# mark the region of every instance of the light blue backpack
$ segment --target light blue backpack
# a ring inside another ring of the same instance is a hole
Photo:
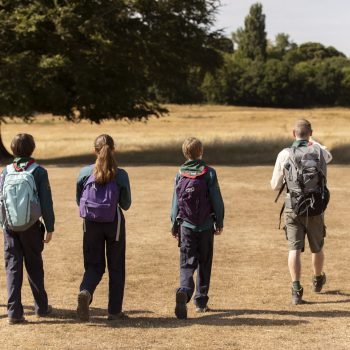
[[[2,227],[17,232],[24,231],[31,227],[34,223],[38,221],[41,216],[41,208],[35,181],[32,173],[39,165],[33,162],[26,170],[19,172],[15,171],[13,164],[7,165],[7,174],[1,180],[2,183],[0,197],[0,220]]]

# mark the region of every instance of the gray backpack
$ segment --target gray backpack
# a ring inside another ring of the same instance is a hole
[[[33,163],[25,170],[18,172],[15,170],[13,164],[7,165],[7,174],[1,178],[0,205],[0,222],[3,228],[6,228],[12,231],[19,232],[24,231],[31,227],[41,216],[41,208],[35,181],[32,173],[38,166],[38,164]]]
[[[326,186],[327,166],[320,147],[317,144],[305,147],[292,147],[288,149],[289,153],[289,157],[284,167],[284,178],[288,193],[285,204],[286,208],[292,208],[296,215],[305,216],[313,216],[322,214],[326,208],[329,200],[329,192]]]

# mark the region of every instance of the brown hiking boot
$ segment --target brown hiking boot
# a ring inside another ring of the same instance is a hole
[[[318,279],[315,275],[313,278],[313,291],[316,293],[320,293],[323,287],[323,286],[326,282],[326,275],[323,271]]]
[[[303,299],[302,301],[303,292],[303,288],[299,289],[301,290],[295,290],[293,287],[292,290],[292,304],[295,305],[299,305],[304,303]]]

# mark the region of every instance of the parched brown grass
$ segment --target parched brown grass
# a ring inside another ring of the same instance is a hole
[[[107,275],[97,288],[91,310],[91,322],[87,324],[80,323],[75,319],[76,299],[83,271],[82,248],[82,229],[75,202],[75,181],[80,164],[66,166],[59,164],[48,166],[53,192],[57,220],[55,236],[44,252],[47,291],[54,310],[53,316],[43,319],[35,319],[31,293],[27,281],[23,287],[23,301],[28,324],[9,327],[6,322],[6,284],[4,267],[0,276],[0,327],[1,349],[252,349],[348,349],[350,340],[349,322],[350,310],[350,275],[348,202],[350,193],[350,168],[346,166],[329,166],[329,185],[331,192],[331,202],[327,212],[326,271],[328,280],[323,292],[319,295],[311,293],[311,271],[310,252],[303,253],[303,281],[306,305],[292,306],[290,302],[290,282],[287,265],[287,247],[283,232],[277,229],[280,205],[273,204],[275,194],[268,188],[273,166],[216,166],[226,206],[225,230],[222,236],[216,238],[210,297],[211,312],[199,315],[194,312],[193,304],[189,304],[189,319],[184,321],[174,319],[174,291],[178,285],[178,250],[176,242],[169,234],[169,215],[175,166],[124,166],[129,174],[132,187],[133,205],[126,214],[127,226],[127,272],[124,308],[130,319],[121,321],[107,321]],[[135,135],[135,144],[142,144],[142,129],[156,130],[165,122],[161,119],[151,121],[155,127],[147,129],[149,125],[112,123],[107,126],[72,125],[58,122],[43,125],[39,123],[26,126],[34,135],[42,158],[49,154],[52,146],[55,151],[54,158],[66,156],[73,138],[83,154],[87,152],[80,144],[91,145],[96,134],[103,131],[113,132],[122,148],[124,143],[132,145],[130,138]],[[285,111],[261,110],[265,117],[257,117],[257,125],[251,118],[252,131],[264,138],[274,134],[284,135],[298,112],[281,122],[278,115]],[[347,110],[336,110],[336,116],[328,123],[333,131],[328,140],[342,141],[349,129]],[[177,134],[170,116],[168,128],[161,126],[158,138],[152,132],[143,134],[149,142],[175,138]],[[200,115],[197,108],[208,116],[214,115],[214,110],[234,111],[225,107],[188,107],[182,113],[180,107],[172,107],[176,114],[174,124],[193,109]],[[327,132],[327,115],[335,110],[319,110],[318,118],[313,119],[315,132],[325,141]],[[197,129],[189,130],[207,141],[214,133],[214,121],[204,119],[203,124],[197,123]],[[5,143],[11,138],[9,130],[19,132],[18,124],[9,124],[4,127]],[[224,129],[219,122],[217,134],[224,140]],[[250,127],[243,121],[240,138]],[[247,113],[259,115],[260,111],[241,109]],[[179,140],[184,129],[178,123]],[[275,119],[265,119],[271,113],[275,115]],[[54,148],[55,137],[61,147]],[[206,128],[207,122],[212,126],[211,131]],[[73,131],[68,132],[69,127],[78,128]],[[240,124],[236,120],[237,134]]]
[[[260,143],[275,145],[276,150],[288,143],[291,136],[291,130],[294,120],[301,117],[309,118],[312,122],[314,130],[314,137],[325,142],[331,149],[344,145],[348,148],[350,137],[348,131],[350,127],[350,109],[339,108],[327,109],[292,110],[280,109],[197,105],[189,106],[171,105],[167,107],[171,113],[160,118],[151,118],[146,122],[110,121],[104,122],[99,125],[83,122],[78,124],[66,123],[64,119],[45,115],[38,116],[33,124],[25,124],[18,119],[10,120],[1,126],[4,142],[7,147],[15,134],[22,131],[33,134],[37,142],[36,157],[40,159],[56,159],[65,160],[69,157],[74,157],[92,153],[93,140],[99,134],[107,132],[117,140],[118,149],[122,156],[126,153],[125,162],[129,159],[137,161],[144,159],[143,153],[148,154],[147,161],[157,162],[158,149],[162,149],[169,154],[169,160],[182,155],[177,150],[185,137],[196,135],[200,137],[207,147],[226,149],[228,162],[221,160],[215,154],[209,158],[222,164],[240,163],[243,161],[234,157],[241,150],[235,151],[238,145],[247,145],[243,153],[258,154],[258,158],[265,163],[272,163],[268,155],[271,151],[265,152],[261,150]],[[344,156],[344,149],[339,152],[339,159]],[[350,151],[346,149],[347,154],[350,160]],[[165,158],[161,163],[166,163]]]

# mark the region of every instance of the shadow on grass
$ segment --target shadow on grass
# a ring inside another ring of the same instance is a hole
[[[321,310],[313,311],[305,310],[307,311],[297,310],[258,310],[242,309],[238,310],[226,309],[217,309],[211,311],[218,312],[218,315],[234,316],[261,315],[271,315],[288,316],[292,316],[310,318],[329,318],[346,317],[350,317],[350,311],[340,310],[331,310],[327,311]],[[306,302],[305,305],[321,304],[323,303],[310,303]]]
[[[291,142],[291,138],[279,138],[270,140],[266,139],[256,139],[247,137],[236,141],[226,141],[218,140],[204,144],[204,158],[208,164],[223,165],[273,165],[279,152],[284,148],[290,146]],[[171,143],[132,151],[121,151],[117,156],[119,163],[123,165],[181,165],[184,161],[181,149],[181,143]],[[84,165],[94,163],[95,159],[94,155],[90,153],[81,155],[43,159],[38,159],[39,163],[45,165],[54,165],[64,167],[75,165]],[[333,157],[332,164],[350,164],[350,144],[342,144],[334,147],[331,150]],[[1,159],[0,164],[5,164],[9,162],[9,159]]]
[[[77,319],[75,310],[61,309],[54,308],[52,314],[44,318],[39,318],[25,323],[28,324],[45,324],[49,325],[66,324],[84,324],[88,327],[134,328],[164,328],[166,329],[186,327],[193,325],[222,326],[295,326],[302,324],[309,323],[304,320],[279,319],[249,317],[248,315],[273,314],[269,311],[259,310],[214,310],[213,313],[208,313],[202,316],[181,320],[176,319],[175,316],[167,317],[152,317],[153,312],[146,310],[129,310],[125,313],[129,316],[123,320],[108,321],[106,310],[90,307],[90,322],[83,323]],[[26,316],[34,315],[34,308],[28,308],[32,311],[26,312]],[[150,314],[150,316],[145,316],[145,314]]]
[[[208,164],[225,165],[273,165],[279,152],[284,148],[290,146],[291,142],[290,138],[282,138],[271,140],[258,140],[251,138],[244,138],[238,141],[226,142],[220,140],[204,145],[204,158]],[[126,151],[117,154],[118,162],[123,165],[181,165],[184,161],[180,143],[175,143],[142,149],[135,151]],[[47,165],[70,166],[74,165],[91,164],[96,160],[92,154],[39,160],[42,164]],[[350,144],[338,145],[331,149],[333,157],[332,164],[350,164]]]
[[[279,151],[291,144],[290,138],[283,138],[271,140],[256,140],[252,138],[244,138],[238,141],[226,142],[218,140],[204,145],[204,158],[208,164],[229,165],[260,165],[273,164]],[[126,165],[181,165],[184,161],[181,149],[181,143],[173,143],[132,151],[119,152],[117,156],[119,164]],[[48,165],[68,166],[93,163],[95,159],[91,153],[85,155],[38,160],[41,164]]]
[[[331,150],[332,156],[333,154],[333,159],[332,163],[339,164],[350,164],[350,144],[341,144],[334,146]]]

